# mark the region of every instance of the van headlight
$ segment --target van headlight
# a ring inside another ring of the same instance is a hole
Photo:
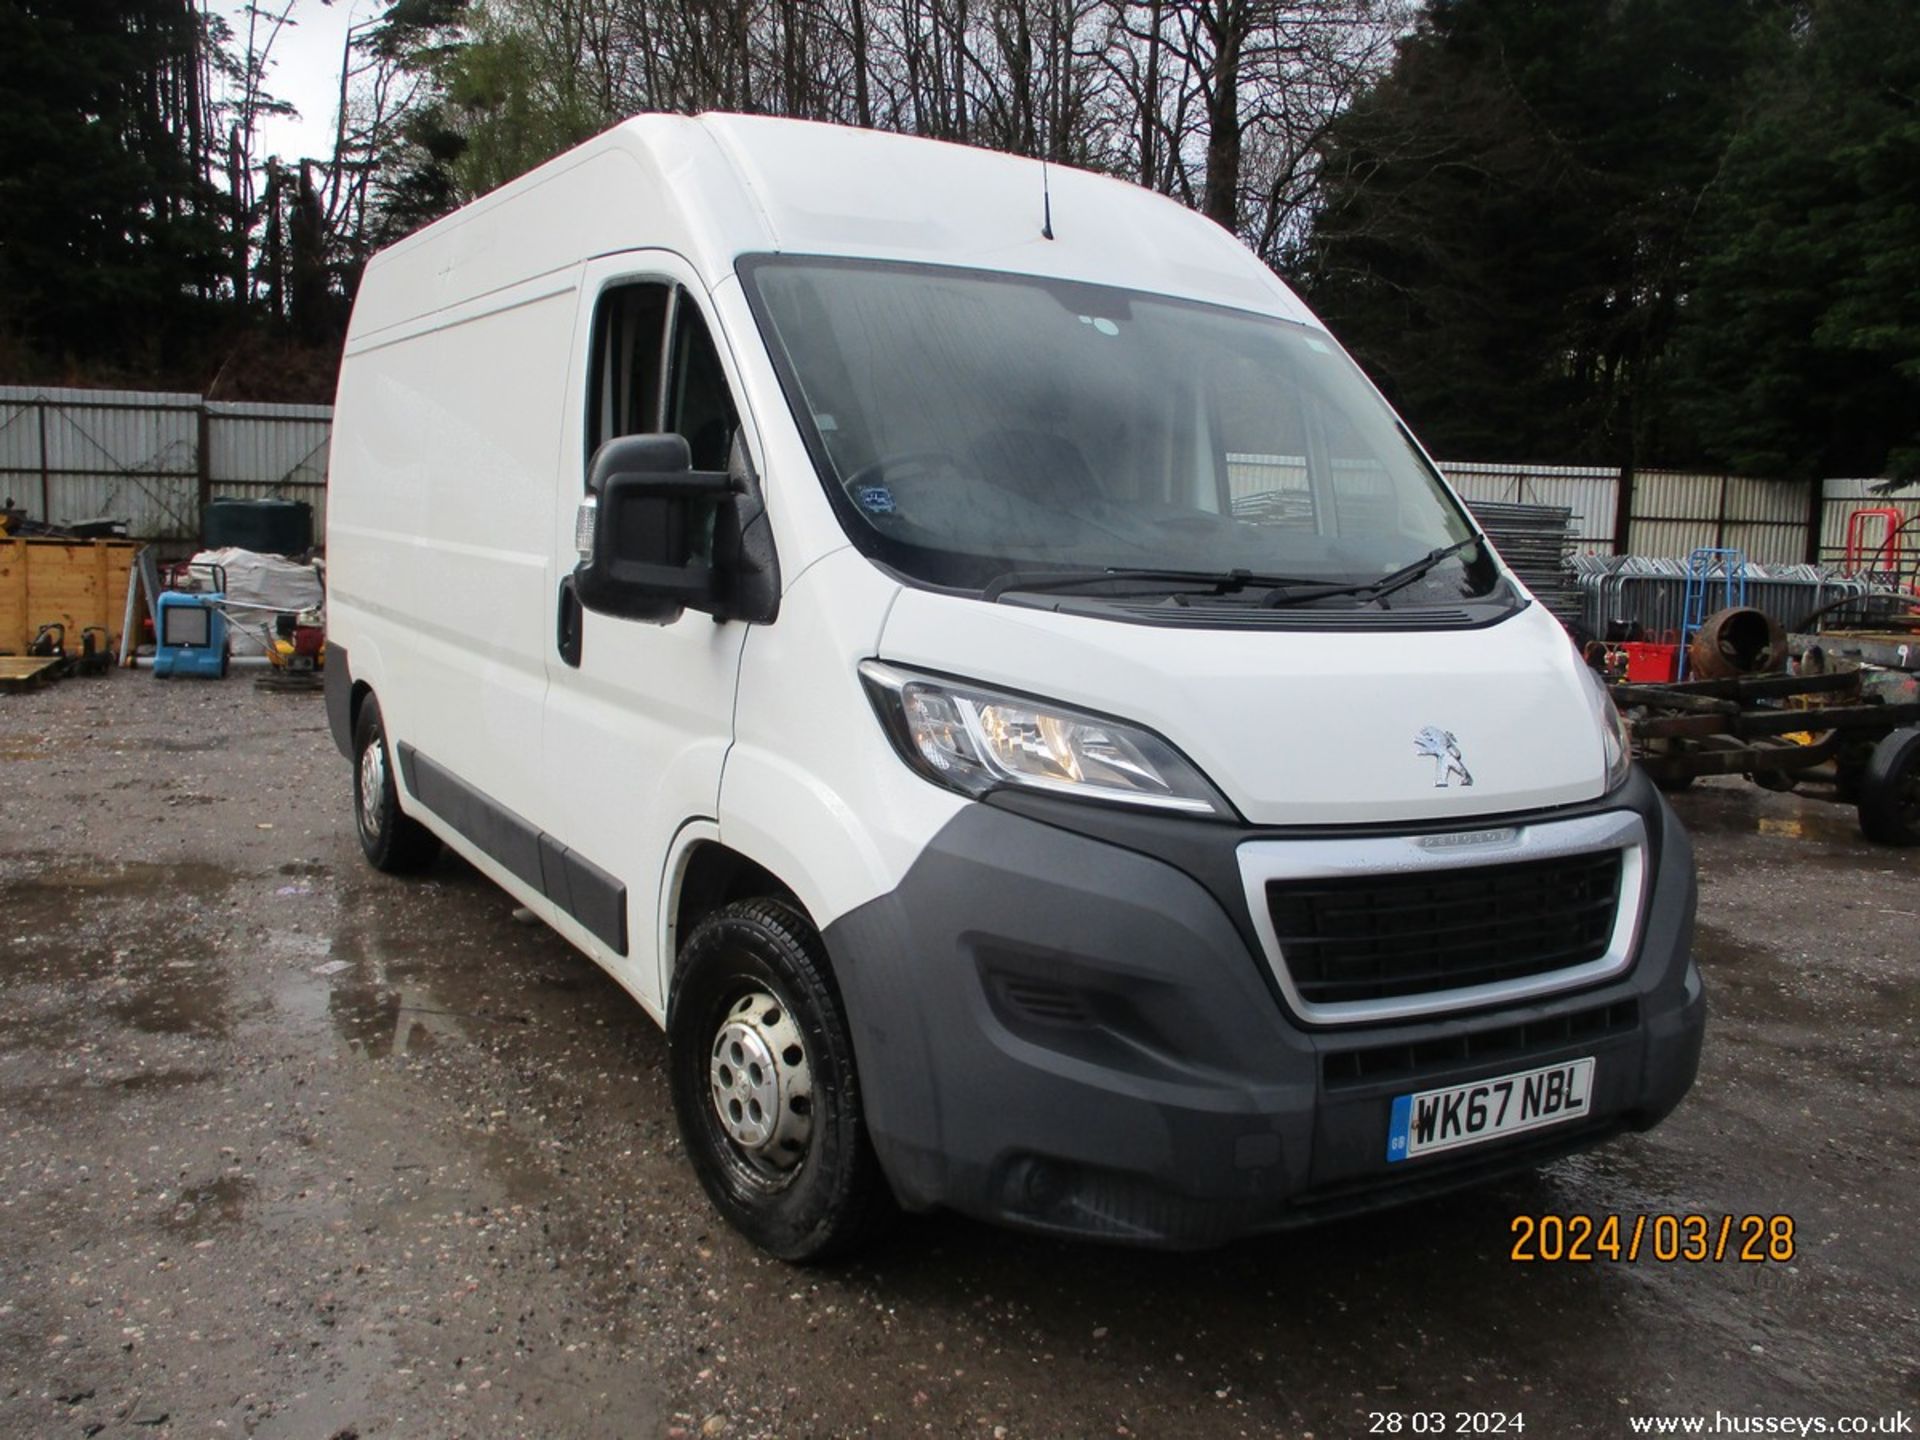
[[[936,783],[971,797],[1009,786],[1200,816],[1232,816],[1232,809],[1200,772],[1165,740],[1139,727],[1032,698],[907,671],[870,659],[858,669],[895,748],[912,768]]]
[[[1606,791],[1610,793],[1627,780],[1631,764],[1631,742],[1628,727],[1604,681],[1591,667],[1578,661],[1602,736]]]

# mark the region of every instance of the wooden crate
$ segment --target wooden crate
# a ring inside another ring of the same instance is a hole
[[[140,545],[132,541],[0,538],[0,655],[23,655],[40,627],[50,623],[64,624],[69,652],[79,652],[83,627],[98,626],[107,631],[106,649],[116,649],[123,618],[128,575]]]

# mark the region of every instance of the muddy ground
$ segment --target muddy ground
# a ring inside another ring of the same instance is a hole
[[[0,699],[0,1433],[10,1436],[563,1436],[936,1434],[960,1436],[1363,1435],[1370,1411],[1518,1411],[1529,1435],[1622,1434],[1639,1411],[1829,1415],[1913,1410],[1920,1388],[1916,1015],[1920,1013],[1920,854],[1866,846],[1841,808],[1726,781],[1680,799],[1700,846],[1711,1033],[1698,1089],[1666,1126],[1514,1183],[1379,1218],[1191,1257],[1142,1254],[1035,1240],[952,1219],[913,1219],[854,1266],[804,1272],[764,1259],[716,1222],[674,1140],[659,1033],[614,985],[549,931],[515,923],[505,894],[451,858],[413,883],[378,877],[361,863],[350,822],[348,772],[326,736],[319,697],[119,674]],[[1516,1265],[1507,1256],[1518,1212],[1791,1214],[1799,1243],[1794,1263]]]

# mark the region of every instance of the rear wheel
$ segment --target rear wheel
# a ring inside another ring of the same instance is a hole
[[[1891,732],[1878,743],[1858,781],[1858,813],[1861,830],[1868,839],[1886,845],[1920,845],[1920,728],[1909,727]]]
[[[848,1254],[869,1238],[890,1207],[866,1131],[848,1027],[818,933],[798,910],[775,900],[750,900],[727,905],[700,923],[686,941],[677,966],[668,1021],[671,1086],[681,1136],[704,1188],[726,1220],[764,1250],[799,1264]]]
[[[363,700],[354,728],[354,801],[357,830],[365,858],[377,869],[394,875],[421,870],[437,856],[441,844],[433,833],[401,811],[390,751],[377,701],[370,694]]]

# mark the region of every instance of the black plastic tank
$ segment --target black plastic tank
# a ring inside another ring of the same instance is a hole
[[[313,545],[313,513],[309,502],[275,498],[247,499],[216,497],[207,504],[203,517],[202,545],[206,548],[235,547],[266,554],[293,555],[310,550]]]

